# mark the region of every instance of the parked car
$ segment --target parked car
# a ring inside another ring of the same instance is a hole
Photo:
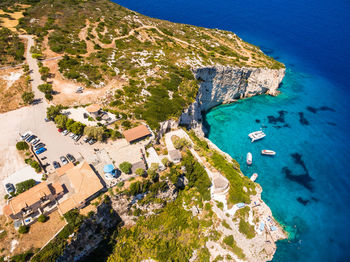
[[[61,132],[59,133],[63,132],[63,129],[59,128],[58,131],[59,132]]]
[[[26,139],[26,140],[28,143],[32,141],[32,140],[36,138],[36,136],[35,135],[31,135],[31,136]]]
[[[74,158],[75,157],[70,154],[67,154],[66,157],[67,157],[69,161],[74,162],[77,160]]]
[[[10,194],[15,192],[15,188],[13,184],[9,183],[8,183],[4,185],[6,186],[5,187],[7,194]]]
[[[29,138],[30,134],[26,134],[22,136],[22,140],[27,140],[25,139]]]
[[[67,130],[65,130],[61,133],[65,136],[70,132]]]
[[[89,116],[87,113],[84,113],[83,116],[86,120]]]
[[[61,156],[60,159],[63,164],[63,165],[68,164],[68,161],[65,156]]]
[[[88,142],[91,146],[92,145],[98,141],[96,139],[92,139]]]
[[[93,138],[87,137],[85,137],[83,140],[83,142],[87,143]]]
[[[83,135],[76,135],[73,139],[77,142],[82,136]]]
[[[21,136],[22,140],[26,140],[31,134],[31,132],[27,131],[29,132],[27,132],[22,135]]]
[[[60,168],[62,166],[58,163],[60,162],[54,161],[53,163],[53,167],[56,169]]]
[[[45,144],[44,143],[40,143],[38,144],[33,148],[36,150],[37,150],[45,146]]]
[[[49,122],[50,120],[51,119],[45,118],[45,122]]]
[[[32,146],[33,145],[37,144],[40,140],[39,138],[35,138],[35,139],[31,141]]]
[[[43,147],[39,149],[34,153],[39,154],[40,154],[46,151],[47,149]]]
[[[68,136],[71,138],[72,138],[76,135],[73,133],[72,133]]]

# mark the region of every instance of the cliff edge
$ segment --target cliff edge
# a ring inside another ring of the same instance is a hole
[[[194,70],[194,74],[200,85],[195,101],[183,112],[180,118],[180,124],[188,127],[203,135],[206,131],[202,124],[202,112],[206,111],[220,104],[231,103],[239,99],[253,96],[263,94],[277,95],[279,93],[278,88],[285,74],[285,68],[278,69],[238,67],[234,67],[217,65],[217,66],[198,68]]]

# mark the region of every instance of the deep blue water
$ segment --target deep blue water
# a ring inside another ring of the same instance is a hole
[[[263,187],[263,198],[271,208],[275,216],[290,232],[289,241],[280,241],[273,261],[350,261],[350,184],[349,180],[350,160],[350,104],[350,87],[347,79],[350,75],[350,0],[302,0],[285,1],[281,0],[247,0],[243,1],[233,0],[210,1],[206,0],[166,0],[161,1],[151,0],[140,1],[134,0],[119,0],[119,4],[147,15],[172,21],[233,31],[245,40],[261,47],[264,52],[285,63],[287,70],[281,89],[282,93],[279,97],[261,96],[243,100],[235,104],[217,107],[206,114],[207,123],[210,127],[209,138],[222,149],[238,160],[244,173],[249,176],[256,171],[259,175],[258,181]],[[253,143],[249,141],[247,134],[262,127],[267,135],[263,140]],[[260,156],[260,149],[274,149],[278,154],[274,157]],[[253,165],[248,168],[245,163],[246,152],[253,152]]]

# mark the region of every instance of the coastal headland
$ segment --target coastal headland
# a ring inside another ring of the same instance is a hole
[[[101,256],[110,261],[153,259],[163,261],[169,259],[202,260],[270,261],[276,250],[276,241],[286,238],[286,233],[274,218],[270,209],[261,198],[262,187],[242,174],[237,162],[204,137],[202,113],[218,105],[261,94],[276,95],[285,72],[284,65],[266,55],[257,47],[245,42],[232,32],[173,23],[148,17],[125,8],[106,0],[70,1],[49,0],[31,1],[31,5],[22,5],[6,0],[0,6],[6,22],[13,12],[21,14],[10,29],[1,22],[2,41],[7,43],[7,47],[0,50],[3,58],[0,62],[4,81],[2,88],[10,89],[14,84],[21,86],[12,96],[17,100],[10,106],[4,100],[0,118],[6,121],[3,159],[15,158],[17,164],[7,161],[2,167],[0,176],[6,192],[1,188],[1,198],[6,202],[0,226],[4,256],[8,258],[24,252],[35,261],[75,261],[90,256]],[[80,187],[57,178],[70,173],[88,174],[102,182],[98,192],[80,193]],[[21,202],[21,193],[27,195],[46,184],[48,197],[32,206]],[[43,229],[61,215],[66,223],[59,229],[51,225],[44,243],[35,238]],[[18,174],[31,167],[35,169],[25,173],[35,182],[19,193],[21,182]],[[32,140],[41,138],[47,147],[44,151],[34,150]],[[52,200],[50,214],[42,204]],[[15,209],[13,203],[23,203],[22,209]],[[12,46],[20,46],[20,51],[14,54]],[[79,195],[83,201],[73,200]],[[114,171],[105,171],[108,165]],[[13,183],[13,192],[8,188]]]

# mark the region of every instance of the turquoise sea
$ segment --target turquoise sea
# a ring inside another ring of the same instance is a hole
[[[208,137],[223,150],[227,152],[240,163],[244,173],[249,176],[256,171],[259,175],[258,182],[263,186],[262,197],[271,208],[274,215],[286,228],[290,233],[290,239],[278,242],[278,248],[273,261],[350,261],[350,138],[350,87],[348,79],[350,75],[350,0],[268,0],[222,0],[218,1],[200,0],[146,0],[142,1],[130,0],[121,0],[116,2],[129,8],[150,16],[177,22],[233,31],[245,40],[260,46],[265,53],[274,57],[287,65],[286,75],[280,89],[282,94],[277,97],[261,96],[242,100],[234,104],[217,107],[206,113],[206,122],[210,130]],[[262,128],[267,136],[261,141],[251,143],[247,134]],[[272,149],[278,153],[275,157],[260,156],[261,149]],[[253,152],[253,166],[247,167],[245,163],[246,152]]]

